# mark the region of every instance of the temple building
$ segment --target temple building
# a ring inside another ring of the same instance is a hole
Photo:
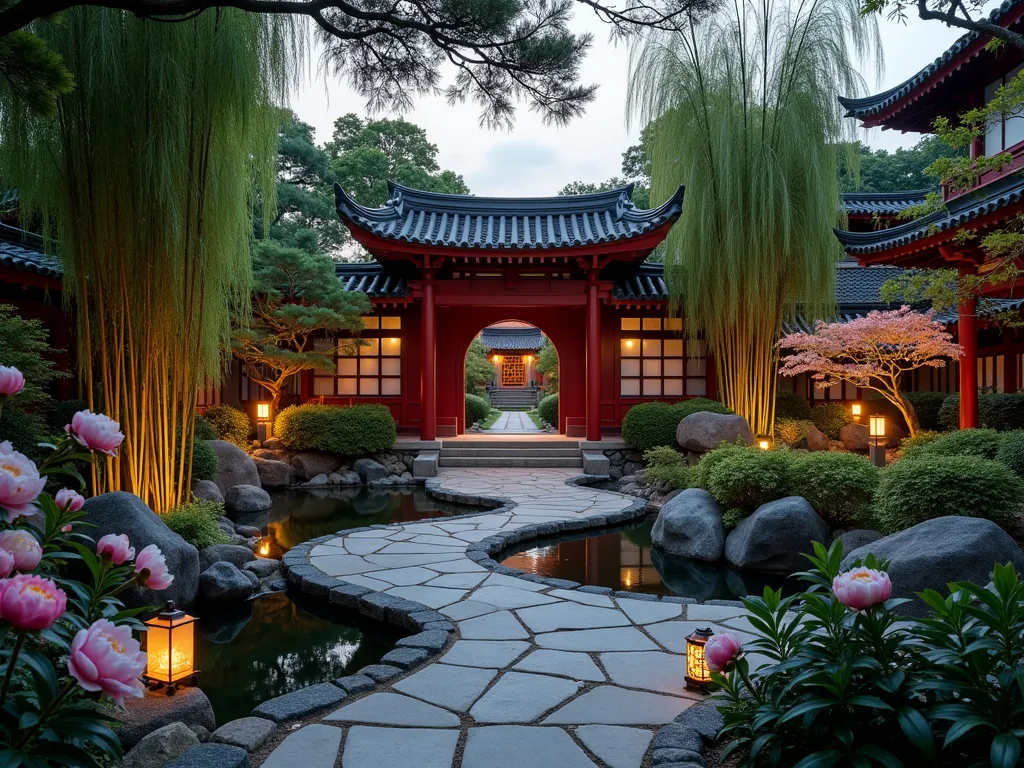
[[[506,321],[485,327],[478,337],[495,367],[495,376],[487,386],[487,393],[493,406],[500,409],[511,408],[528,408],[536,406],[539,392],[544,389],[544,377],[536,371],[537,356],[546,339],[538,327],[519,321]]]

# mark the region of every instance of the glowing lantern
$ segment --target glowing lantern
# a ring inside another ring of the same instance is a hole
[[[264,442],[272,437],[272,427],[270,419],[270,403],[266,402],[257,402],[257,436],[260,442]]]
[[[851,404],[851,414],[855,422],[859,422],[862,414],[862,407],[860,403],[855,402]]]
[[[173,601],[168,601],[163,611],[145,623],[147,630],[146,642],[148,659],[147,669],[144,678],[148,683],[154,683],[156,688],[167,685],[167,695],[173,695],[180,684],[187,678],[192,685],[196,684],[199,672],[194,666],[194,624],[197,619],[176,608]]]
[[[886,428],[885,417],[881,415],[871,415],[869,418],[869,436],[871,440],[871,444],[869,448],[870,457],[872,464],[879,467],[883,467],[886,463],[885,445],[885,436]]]
[[[711,672],[705,662],[705,647],[708,639],[714,635],[710,628],[699,628],[686,638],[686,673],[684,677],[686,687],[706,692],[708,686],[711,682]]]
[[[771,449],[773,445],[773,441],[771,436],[766,435],[762,435],[757,437],[757,444],[760,449],[766,451]]]
[[[270,403],[264,402],[258,402],[257,405],[257,418],[260,420],[268,420],[270,417]]]
[[[269,556],[271,549],[271,544],[269,539],[265,537],[262,537],[259,544],[258,554],[263,557]]]

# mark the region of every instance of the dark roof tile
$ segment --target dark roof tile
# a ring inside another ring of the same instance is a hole
[[[489,349],[500,350],[537,350],[543,345],[543,335],[538,328],[501,328],[487,327],[480,334],[481,343]]]
[[[848,215],[871,215],[894,216],[913,206],[919,205],[923,203],[927,194],[933,190],[926,189],[892,192],[858,192],[842,194],[843,207]]]
[[[38,236],[8,225],[0,224],[0,265],[38,274],[50,278],[59,278],[62,273],[62,267],[57,257],[44,253],[42,239]]]

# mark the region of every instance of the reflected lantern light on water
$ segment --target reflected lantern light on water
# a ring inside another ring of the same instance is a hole
[[[695,689],[707,694],[707,686],[712,682],[711,672],[706,663],[705,654],[705,647],[708,640],[714,635],[710,628],[699,628],[686,638],[686,673],[684,677],[686,689]]]
[[[166,686],[167,695],[173,695],[178,687],[187,679],[192,686],[197,683],[199,672],[195,667],[194,625],[197,619],[176,608],[173,601],[168,601],[163,611],[143,624],[147,627],[146,640],[146,650],[148,658],[147,669],[143,679],[154,690]]]

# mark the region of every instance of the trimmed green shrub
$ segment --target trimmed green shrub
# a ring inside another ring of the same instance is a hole
[[[248,417],[243,411],[228,405],[211,406],[204,411],[203,416],[212,428],[218,439],[233,443],[244,449],[250,447],[253,426]]]
[[[192,464],[192,480],[213,480],[217,477],[219,466],[217,454],[207,440],[196,438],[193,443]]]
[[[943,433],[932,431],[921,431],[917,436],[904,438],[900,444],[900,458],[911,458],[922,455],[924,446],[941,437]]]
[[[1002,434],[991,429],[968,429],[948,433],[924,444],[912,452],[912,456],[916,452],[918,456],[976,456],[987,459],[995,459],[1002,441]]]
[[[546,396],[541,399],[537,408],[537,414],[542,421],[557,428],[559,415],[559,397],[557,393]]]
[[[954,394],[947,397],[940,408],[938,418],[938,429],[944,431],[951,431],[959,429],[959,395]]]
[[[724,511],[722,515],[722,524],[726,532],[733,530],[737,525],[749,516],[750,512],[741,508],[731,508]]]
[[[676,446],[676,431],[681,420],[687,416],[700,411],[727,414],[732,414],[731,410],[718,401],[699,397],[681,401],[672,405],[659,401],[646,402],[632,407],[623,418],[622,429],[623,438],[634,450],[643,451],[660,446]]]
[[[219,528],[216,521],[218,517],[224,514],[224,506],[222,502],[194,500],[195,501],[175,507],[162,516],[162,521],[172,530],[198,549],[219,544],[229,543],[231,538]]]
[[[869,520],[872,500],[879,481],[879,470],[863,457],[852,453],[820,451],[794,455],[791,461],[789,494],[804,497],[821,517],[834,529]]]
[[[664,446],[645,451],[643,458],[647,466],[646,479],[664,491],[679,490],[692,487],[693,475],[693,468],[688,465],[683,455],[672,448]]]
[[[214,440],[218,439],[217,434],[208,420],[202,414],[196,414],[194,432],[194,438],[197,440]]]
[[[1021,512],[1024,485],[1007,465],[975,456],[927,455],[898,461],[882,471],[874,502],[874,520],[881,531],[891,534],[930,519],[952,515],[986,518],[1004,527],[1012,526]]]
[[[487,399],[477,395],[465,394],[465,417],[467,426],[471,425],[475,422],[484,422],[490,414],[491,406]]]
[[[749,448],[741,452],[735,452],[714,464],[707,476],[707,490],[725,508],[737,507],[752,512],[761,505],[787,495],[790,482],[790,469],[792,454],[784,450],[767,451]]]
[[[345,407],[310,404],[287,407],[279,413],[275,422],[274,432],[286,448],[293,451],[321,451],[350,456],[361,456],[379,453],[390,448],[396,439],[396,426],[389,410],[385,405],[357,405]]]
[[[730,445],[723,445],[708,452],[702,456],[694,468],[693,486],[709,490],[709,480],[711,472],[718,463],[735,454],[744,454],[757,449],[752,448],[741,443]]]
[[[798,420],[787,418],[779,418],[777,417],[774,424],[774,438],[777,442],[792,446],[801,441],[807,434],[810,427],[814,426],[813,422],[809,420]]]
[[[995,457],[996,461],[1006,465],[1018,475],[1024,477],[1024,431],[1016,430],[1005,434]]]
[[[795,392],[777,390],[775,402],[775,419],[799,420],[797,421],[811,420],[811,407],[807,399]]]
[[[1024,429],[1024,391],[1015,393],[1002,393],[984,394],[979,396],[979,419],[981,426],[1001,431]],[[947,397],[940,408],[938,419],[938,428],[947,431],[959,429],[959,395],[954,394]]]
[[[838,440],[840,436],[840,429],[853,421],[848,407],[838,404],[817,405],[811,409],[811,420],[818,429],[831,439]]]

